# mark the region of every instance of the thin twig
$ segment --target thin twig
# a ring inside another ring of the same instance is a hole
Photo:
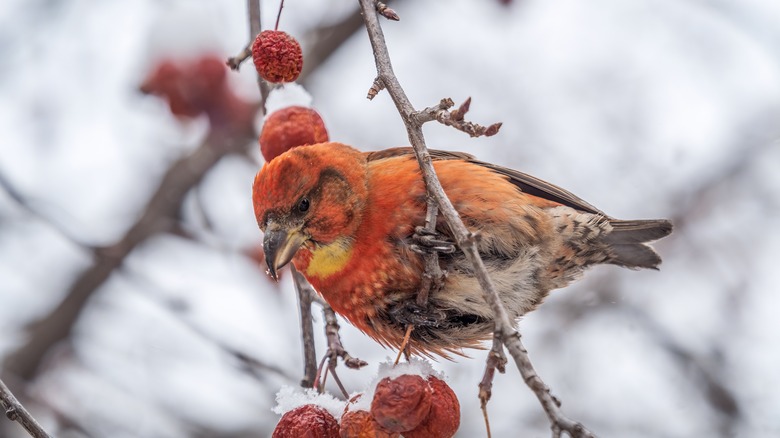
[[[320,393],[324,393],[324,388],[327,378],[328,371],[325,367],[325,364],[329,356],[326,353],[321,360],[317,368],[317,372],[315,376],[315,384],[314,388]],[[323,369],[325,371],[323,374]]]
[[[300,385],[305,388],[310,388],[314,387],[316,380],[317,366],[313,327],[313,319],[311,307],[314,293],[311,286],[305,279],[306,278],[291,265],[291,270],[299,302],[301,329],[304,351],[304,377]]]
[[[235,71],[239,70],[240,66],[244,61],[252,56],[251,46],[253,42],[251,40],[244,48],[240,53],[233,57],[227,58],[226,65],[230,68]]]
[[[138,286],[138,290],[146,292],[143,296],[170,313],[174,320],[198,336],[212,344],[227,355],[237,360],[241,369],[259,380],[264,380],[266,375],[270,372],[290,381],[294,379],[285,369],[260,359],[231,345],[203,328],[185,315],[186,303],[178,300],[166,300],[162,291],[152,280],[144,276],[143,272],[132,269],[122,268],[126,279],[131,281]]]
[[[367,362],[351,356],[344,348],[340,338],[339,331],[340,327],[335,313],[329,305],[323,304],[323,313],[326,321],[325,332],[328,343],[328,353],[326,354],[332,361],[340,357],[348,368],[357,369],[367,365]]]
[[[465,120],[464,118],[470,107],[471,101],[470,97],[455,110],[447,111],[454,106],[454,102],[449,98],[442,99],[438,105],[424,109],[416,113],[416,118],[420,124],[435,120],[440,123],[452,127],[473,137],[492,136],[498,133],[503,123],[495,123],[488,126],[484,126]]]
[[[336,383],[345,399],[349,399],[349,393],[344,386],[341,381],[336,371],[337,361],[335,360],[328,360],[328,367]]]
[[[247,0],[247,11],[249,19],[249,28],[250,38],[248,43],[241,52],[235,56],[228,58],[226,64],[233,70],[238,71],[241,65],[244,61],[252,56],[251,48],[255,38],[261,31],[261,16],[259,0]],[[261,87],[261,94],[262,92],[262,85]]]
[[[261,11],[259,0],[247,0],[249,13],[250,35],[250,47],[256,37],[262,32]],[[257,73],[256,78],[260,95],[260,99],[262,112],[261,116],[265,115],[266,111],[266,103],[270,90],[269,84]]]
[[[353,369],[358,369],[367,365],[367,362],[351,356],[344,348],[340,338],[339,331],[340,327],[338,323],[336,315],[332,308],[324,301],[312,296],[312,300],[317,302],[322,306],[325,319],[325,332],[327,340],[328,348],[317,369],[314,381],[314,388],[320,392],[324,392],[326,381],[329,373],[333,375],[334,380],[340,389],[345,398],[348,398],[348,393],[337,374],[336,369],[338,358],[342,359],[347,367]],[[304,283],[311,287],[304,279]]]
[[[432,291],[438,291],[443,286],[444,274],[440,266],[438,253],[434,251],[425,251],[423,255],[425,266],[420,287],[417,293],[415,303],[419,309],[426,309],[428,306],[428,297]],[[438,213],[438,207],[435,200],[429,196],[427,200],[427,209],[425,226],[419,231],[423,231],[435,236],[435,232]],[[406,332],[404,336],[394,364],[398,364],[403,353],[408,361],[410,353],[410,343],[411,334],[415,327],[411,322],[406,328]]]
[[[397,356],[393,364],[397,366],[403,353],[408,361],[409,357],[408,348],[411,334],[414,329],[414,324],[407,325],[405,334],[402,341],[401,347],[398,352]]]
[[[27,197],[18,190],[11,181],[4,173],[0,171],[0,186],[13,201],[28,214],[39,219],[47,224],[51,226],[52,230],[58,233],[64,238],[74,244],[86,248],[93,249],[81,242],[79,238],[69,232],[55,220],[52,216],[58,216],[61,218],[62,214],[52,215],[47,215],[40,211],[34,207],[35,200]]]
[[[500,300],[494,285],[477,250],[475,236],[463,224],[457,212],[447,197],[434,171],[431,158],[425,145],[421,122],[418,115],[405,93],[393,71],[388,51],[375,8],[377,0],[359,0],[375,58],[378,75],[394,102],[404,123],[420,167],[428,194],[436,199],[440,212],[447,221],[459,247],[475,269],[475,275],[483,291],[484,298],[493,311],[495,322],[495,336],[500,338],[509,351],[526,383],[536,394],[549,418],[553,429],[558,428],[565,430],[574,437],[590,437],[594,436],[580,424],[573,421],[564,416],[544,383],[537,374],[505,309]]]
[[[507,362],[503,349],[503,343],[500,337],[494,332],[493,341],[493,345],[486,361],[486,365],[484,374],[479,386],[479,396],[481,408],[485,422],[487,434],[488,438],[490,438],[491,434],[487,408],[487,404],[492,395],[492,385],[496,370],[501,373],[505,373],[505,365]]]
[[[340,327],[337,320],[335,312],[329,305],[325,304],[323,307],[323,313],[326,321],[325,332],[328,343],[328,349],[323,360],[327,359],[327,367],[321,381],[318,386],[321,392],[324,390],[326,378],[329,372],[333,376],[334,380],[346,399],[350,396],[346,390],[337,374],[336,367],[340,356],[347,367],[353,369],[358,369],[366,365],[367,362],[351,357],[344,348],[340,338],[339,331]]]
[[[260,0],[247,0],[247,8],[249,20],[249,25],[250,35],[253,37],[257,35],[261,32],[262,27],[261,20],[261,15]]]
[[[444,279],[446,275],[442,270],[439,263],[439,255],[434,251],[429,251],[422,255],[425,263],[421,286],[416,298],[416,304],[421,308],[426,308],[428,303],[428,298],[431,292],[437,292],[443,285]],[[438,213],[438,206],[434,197],[428,196],[427,201],[427,207],[426,220],[424,230],[430,233],[435,233]]]
[[[280,21],[280,19],[284,5],[284,0],[281,0],[280,3],[275,24],[274,30],[278,30]]]
[[[261,13],[259,0],[247,0],[247,4],[250,38],[246,46],[235,56],[227,59],[226,64],[233,70],[238,71],[241,64],[252,56],[251,49],[255,39],[260,34],[262,29],[261,24]],[[262,113],[265,114],[265,103],[270,90],[268,83],[264,80],[258,74],[256,78],[261,98],[260,99]],[[277,19],[277,27],[278,25],[278,17]]]
[[[35,438],[49,438],[51,437],[17,399],[1,379],[0,382],[0,406],[9,420],[18,422],[28,433],[31,436]]]
[[[295,286],[298,293],[300,303],[302,334],[304,346],[305,375],[301,385],[305,387],[312,387],[323,392],[327,375],[331,374],[345,397],[349,395],[337,374],[336,369],[338,358],[342,359],[348,368],[358,369],[368,364],[364,361],[351,356],[344,348],[339,335],[340,327],[335,313],[328,304],[317,296],[315,291],[302,274],[293,267],[292,269]],[[322,306],[325,320],[325,332],[328,349],[317,367],[313,330],[311,307],[312,302],[316,302]],[[327,368],[322,369],[327,361]]]

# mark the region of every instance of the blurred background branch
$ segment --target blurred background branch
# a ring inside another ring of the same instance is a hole
[[[87,302],[121,264],[131,251],[148,238],[156,234],[173,230],[178,220],[180,210],[186,194],[202,180],[206,174],[223,156],[243,150],[252,137],[240,137],[232,142],[216,146],[209,141],[204,142],[194,153],[175,162],[166,173],[155,192],[137,221],[118,242],[108,247],[95,249],[93,264],[78,277],[69,288],[64,300],[47,315],[29,326],[27,340],[20,348],[6,357],[3,366],[3,376],[11,375],[14,381],[29,381],[34,377],[48,351],[56,345],[70,337],[72,330]]]

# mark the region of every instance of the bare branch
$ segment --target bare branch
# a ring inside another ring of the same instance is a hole
[[[471,102],[470,96],[458,109],[451,111],[447,110],[455,105],[451,98],[444,98],[438,105],[427,108],[415,114],[415,116],[421,124],[430,121],[435,120],[442,124],[449,126],[468,134],[472,137],[488,136],[492,136],[498,133],[502,123],[495,123],[486,127],[475,123],[464,120],[465,115],[469,110]]]
[[[299,302],[301,329],[304,351],[304,377],[300,385],[305,388],[312,388],[315,384],[317,371],[316,352],[314,340],[313,325],[313,318],[311,308],[314,292],[310,284],[306,281],[305,277],[292,266],[291,267],[292,274]]]
[[[422,285],[416,299],[416,304],[423,308],[427,306],[429,296],[431,291],[435,291],[441,288],[445,277],[445,273],[441,269],[439,262],[439,257],[436,252],[430,251],[423,255],[425,265],[425,269],[423,274]],[[438,206],[435,199],[429,196],[427,200],[427,204],[426,223],[423,229],[430,233],[435,233],[438,213]]]
[[[488,417],[487,408],[487,404],[492,395],[492,387],[495,371],[499,371],[500,373],[504,373],[507,360],[504,353],[502,339],[494,332],[493,344],[487,360],[484,375],[478,386],[479,388],[479,396],[481,408],[485,421],[488,438],[491,437],[490,427]]]
[[[217,147],[207,141],[191,154],[178,160],[171,166],[163,177],[155,193],[147,204],[141,216],[118,242],[108,247],[95,251],[94,263],[78,276],[69,288],[63,301],[46,316],[28,327],[29,341],[5,358],[4,372],[19,376],[22,380],[29,380],[34,376],[46,353],[51,347],[69,337],[73,328],[88,300],[123,262],[124,258],[139,244],[154,235],[174,229],[185,196],[223,156],[242,150],[250,139],[242,136],[233,139],[227,144]]]
[[[122,273],[126,274],[126,278],[138,285],[137,290],[146,292],[143,296],[171,314],[174,320],[198,336],[212,344],[227,355],[237,360],[240,369],[260,381],[264,380],[267,373],[272,373],[292,382],[292,377],[287,371],[272,363],[264,361],[257,357],[238,348],[223,340],[201,327],[190,318],[185,316],[188,306],[185,301],[178,299],[163,299],[164,294],[156,284],[148,278],[144,276],[143,272],[122,267]]]
[[[18,422],[28,433],[31,436],[35,438],[50,438],[50,436],[35,419],[16,398],[2,380],[0,380],[0,406],[9,420]]]
[[[434,171],[430,155],[427,150],[422,131],[422,121],[406,95],[393,71],[388,51],[375,9],[375,0],[359,0],[375,59],[378,75],[394,102],[407,129],[408,135],[418,161],[428,193],[436,199],[440,212],[446,220],[466,258],[472,263],[475,269],[475,275],[484,293],[484,297],[494,313],[495,325],[495,336],[500,338],[509,351],[528,386],[534,391],[548,416],[553,430],[563,429],[575,437],[589,437],[594,436],[580,424],[573,421],[564,416],[545,384],[537,374],[505,309],[500,301],[498,294],[479,254],[475,242],[475,236],[463,224],[457,212],[447,197]]]
[[[323,312],[326,322],[325,331],[328,342],[328,346],[329,350],[328,355],[334,360],[339,356],[347,367],[353,369],[358,369],[367,365],[367,362],[351,356],[344,348],[340,338],[339,331],[340,327],[335,313],[329,305],[325,304],[323,307]]]
[[[284,7],[284,0],[281,0],[280,3],[275,24],[274,30],[278,30],[279,25],[280,21],[281,14]]]
[[[232,70],[237,71],[239,70],[240,66],[244,61],[252,56],[251,49],[254,40],[261,31],[261,15],[259,0],[247,0],[247,11],[249,19],[249,28],[250,38],[248,43],[241,52],[235,56],[227,59],[226,63]]]
[[[307,375],[303,383],[307,382],[311,367],[315,367],[312,387],[323,392],[328,373],[332,374],[337,384],[346,398],[348,393],[338,377],[336,370],[338,358],[342,359],[347,367],[351,369],[358,369],[369,364],[358,358],[352,357],[343,346],[339,333],[340,327],[335,313],[328,303],[319,297],[303,275],[298,272],[293,268],[294,278],[296,282],[296,288],[299,288],[299,295],[306,295],[309,303],[308,315],[309,321],[303,321],[304,312],[302,307],[302,325],[311,325],[311,316],[310,303],[315,302],[322,306],[325,323],[325,332],[328,348],[318,367],[313,358],[315,354],[313,337],[309,340],[304,337],[304,344],[306,360],[306,371]],[[324,367],[327,362],[327,368]]]
[[[247,8],[249,20],[249,25],[250,35],[253,37],[259,34],[261,31],[262,26],[261,21],[261,15],[260,0],[247,0]]]
[[[328,349],[326,353],[323,357],[318,368],[315,380],[315,389],[323,393],[328,374],[332,374],[334,379],[345,398],[349,398],[349,392],[345,389],[336,372],[336,368],[339,356],[342,359],[347,367],[353,369],[358,369],[367,365],[367,362],[361,360],[350,356],[341,343],[339,332],[340,327],[335,313],[329,305],[323,301],[318,301],[323,307],[323,313],[326,321],[325,332],[328,344]],[[323,367],[327,362],[327,368]]]
[[[241,65],[244,61],[252,56],[251,48],[252,44],[252,40],[240,53],[233,57],[227,58],[226,64],[231,70],[238,71]]]
[[[241,64],[252,56],[251,49],[255,39],[261,32],[261,14],[259,0],[247,0],[248,19],[249,23],[250,33],[249,41],[245,47],[237,55],[226,60],[226,65],[235,71],[239,70]],[[265,103],[270,90],[269,84],[258,75],[256,79],[261,98],[260,100],[263,113],[265,112]]]
[[[77,245],[87,247],[87,245],[83,244],[77,237],[69,233],[64,227],[59,224],[52,218],[44,214],[33,206],[33,202],[21,193],[13,184],[10,179],[0,172],[0,186],[16,204],[29,214],[37,218],[50,225],[54,231],[58,233],[64,238]]]

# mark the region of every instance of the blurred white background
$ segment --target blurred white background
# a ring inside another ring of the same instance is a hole
[[[608,267],[591,270],[576,286],[553,293],[542,307],[518,324],[535,365],[569,415],[603,437],[780,437],[780,291],[773,276],[780,240],[780,3],[775,0],[593,0],[437,1],[393,1],[402,21],[383,23],[396,74],[419,109],[451,96],[457,103],[472,95],[471,120],[481,123],[505,122],[497,137],[474,139],[444,126],[426,125],[428,147],[464,151],[560,184],[617,218],[672,218],[676,232],[655,246],[665,259],[660,271],[635,272]],[[225,155],[187,194],[173,230],[144,239],[76,309],[58,309],[76,279],[98,261],[112,258],[99,248],[115,245],[138,219],[169,166],[196,150],[210,131],[206,117],[188,121],[172,117],[164,100],[139,93],[137,88],[159,60],[214,53],[227,59],[249,41],[245,1],[187,0],[6,0],[0,4],[0,337],[2,376],[50,431],[60,437],[268,437],[279,416],[271,412],[278,388],[299,383],[303,367],[296,299],[288,273],[277,288],[248,254],[262,241],[249,203],[252,179],[262,160],[252,140],[246,142],[247,153]],[[365,29],[342,24],[358,9],[355,0],[287,0],[280,27],[297,37],[311,60],[323,27],[335,26],[351,35],[303,80],[333,139],[367,150],[406,145],[406,132],[387,94],[364,99],[376,72]],[[489,408],[494,436],[549,437],[547,418],[513,366],[497,380]],[[463,405],[460,438],[485,435],[476,392],[486,352],[474,351],[471,358],[433,364],[447,374]],[[349,352],[371,363],[360,372],[339,368],[348,390],[359,391],[371,379],[379,362],[392,355],[344,322],[341,335]],[[20,356],[34,339],[28,329],[34,321],[52,322],[68,311],[75,323],[67,336],[32,366]],[[251,63],[229,76],[236,93],[251,101],[259,98]],[[263,26],[272,28],[278,2],[263,0]],[[0,436],[26,436],[17,425],[0,420]],[[315,306],[318,354],[325,352],[321,313]]]

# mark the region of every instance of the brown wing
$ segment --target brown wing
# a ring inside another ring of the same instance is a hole
[[[528,174],[507,168],[477,160],[471,155],[466,153],[435,150],[429,150],[432,160],[444,160],[457,159],[467,161],[485,167],[505,176],[523,192],[567,206],[579,211],[600,215],[608,217],[605,213],[568,191]],[[367,160],[371,161],[400,156],[414,156],[413,149],[409,147],[398,147],[367,153]]]
[[[408,156],[413,157],[414,153],[412,147],[397,147],[378,151],[374,151],[366,153],[367,161],[375,161],[383,159],[401,156]],[[475,159],[472,155],[466,153],[437,150],[429,150],[432,160],[443,160],[458,159],[468,161]]]
[[[510,181],[519,188],[523,192],[567,206],[579,211],[601,215],[608,218],[607,215],[592,205],[568,191],[531,175],[522,172],[488,163],[472,159],[467,161],[483,166],[508,177]]]

